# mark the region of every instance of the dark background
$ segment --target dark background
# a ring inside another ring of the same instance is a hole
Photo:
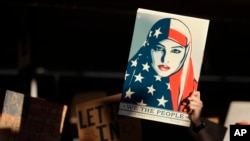
[[[206,45],[199,84],[199,89],[202,94],[202,98],[204,105],[203,115],[210,117],[212,116],[219,117],[220,123],[224,123],[225,118],[230,101],[235,100],[250,100],[250,96],[248,90],[250,84],[249,63],[250,58],[249,51],[250,15],[250,3],[246,0],[224,0],[220,1],[210,0],[195,0],[191,1],[177,0],[167,0],[163,1],[157,0],[152,1],[146,0],[130,0],[124,1],[105,0],[107,1],[96,0],[88,1],[45,0],[15,1],[13,0],[1,2],[0,19],[1,17],[0,28],[0,94],[3,98],[7,88],[27,94],[31,93],[29,87],[31,78],[36,78],[38,83],[38,91],[39,97],[52,101],[65,104],[69,104],[74,94],[81,92],[94,91],[104,91],[111,95],[121,92],[124,72],[125,72],[133,31],[137,7],[196,17],[209,19],[210,22]]]

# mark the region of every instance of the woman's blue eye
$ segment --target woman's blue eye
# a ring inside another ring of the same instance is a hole
[[[177,54],[181,53],[182,52],[178,49],[172,49],[171,52]]]
[[[160,46],[156,46],[155,49],[155,51],[163,51],[164,49],[164,48]]]

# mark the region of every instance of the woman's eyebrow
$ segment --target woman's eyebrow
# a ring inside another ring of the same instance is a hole
[[[158,43],[157,46],[165,47],[166,46],[160,43]]]
[[[186,47],[179,45],[175,45],[177,46],[173,46],[172,48],[184,48]],[[158,43],[157,46],[164,47],[166,46],[160,43]]]
[[[171,48],[186,48],[183,46],[174,46]]]

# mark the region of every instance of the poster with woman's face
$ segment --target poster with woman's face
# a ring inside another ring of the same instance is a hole
[[[119,114],[134,117],[169,123],[181,125],[185,126],[189,126],[190,122],[187,114],[183,110],[182,101],[188,97],[191,92],[197,89],[203,57],[208,29],[209,24],[209,20],[181,15],[143,9],[139,8],[137,12],[134,30],[126,72],[124,78],[124,82],[119,110]]]

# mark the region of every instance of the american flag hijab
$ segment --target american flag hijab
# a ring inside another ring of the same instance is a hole
[[[185,24],[179,20],[171,18],[165,18],[159,20],[153,25],[148,33],[146,40],[134,56],[128,61],[127,68],[124,80],[121,102],[129,103],[137,105],[154,107],[178,111],[182,111],[183,107],[181,106],[181,102],[187,97],[188,97],[193,90],[197,89],[197,82],[194,77],[192,63],[190,55],[191,49],[191,36],[189,30]],[[168,39],[172,40],[185,47],[186,49],[184,60],[182,64],[180,64],[178,71],[167,77],[162,77],[158,75],[151,65],[152,64],[151,51],[158,43],[164,39]]]

